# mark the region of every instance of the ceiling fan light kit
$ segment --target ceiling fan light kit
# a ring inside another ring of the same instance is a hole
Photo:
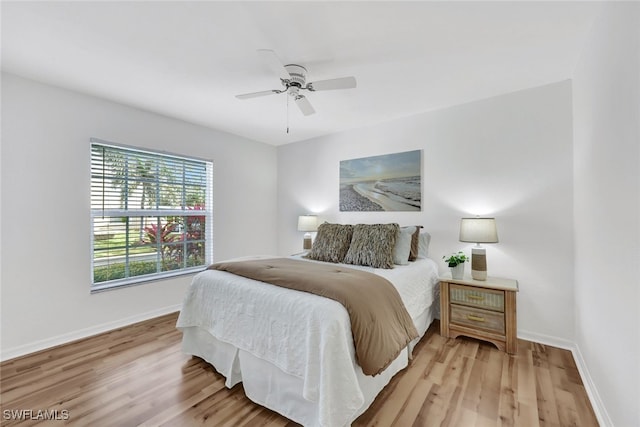
[[[309,101],[300,91],[307,90],[312,92],[317,91],[343,89],[356,88],[356,81],[355,77],[346,77],[306,83],[307,69],[301,65],[295,64],[283,65],[273,50],[261,49],[257,53],[262,57],[264,62],[269,66],[280,79],[283,89],[275,89],[236,95],[236,98],[243,100],[286,92],[293,98],[296,104],[303,115],[307,116],[315,113],[315,110]]]

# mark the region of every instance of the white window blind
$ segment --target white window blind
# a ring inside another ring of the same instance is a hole
[[[134,149],[111,144],[91,138],[91,187],[92,265],[92,287],[94,291],[160,278],[199,271],[212,262],[212,187],[213,183],[212,162],[162,153]]]

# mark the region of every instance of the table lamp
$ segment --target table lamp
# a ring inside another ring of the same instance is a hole
[[[300,215],[298,218],[298,225],[297,227],[298,231],[304,231],[305,233],[303,243],[303,250],[310,250],[312,247],[312,238],[310,232],[314,232],[317,231],[317,215]]]
[[[471,270],[472,278],[476,280],[486,280],[487,276],[486,250],[479,243],[497,243],[498,239],[495,218],[477,218],[461,218],[459,241],[476,243],[476,246],[472,248]]]

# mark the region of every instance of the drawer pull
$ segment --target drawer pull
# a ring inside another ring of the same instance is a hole
[[[470,315],[467,315],[467,319],[474,321],[483,322],[486,320],[484,319],[486,318],[468,314]]]
[[[481,301],[484,300],[484,296],[473,295],[469,295],[467,296],[469,299]]]

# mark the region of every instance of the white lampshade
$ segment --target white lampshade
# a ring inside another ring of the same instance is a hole
[[[498,243],[498,238],[495,218],[461,218],[460,228],[459,241],[463,242],[482,243]]]
[[[317,231],[317,215],[302,215],[298,217],[298,223],[297,227],[298,231],[313,232]]]

